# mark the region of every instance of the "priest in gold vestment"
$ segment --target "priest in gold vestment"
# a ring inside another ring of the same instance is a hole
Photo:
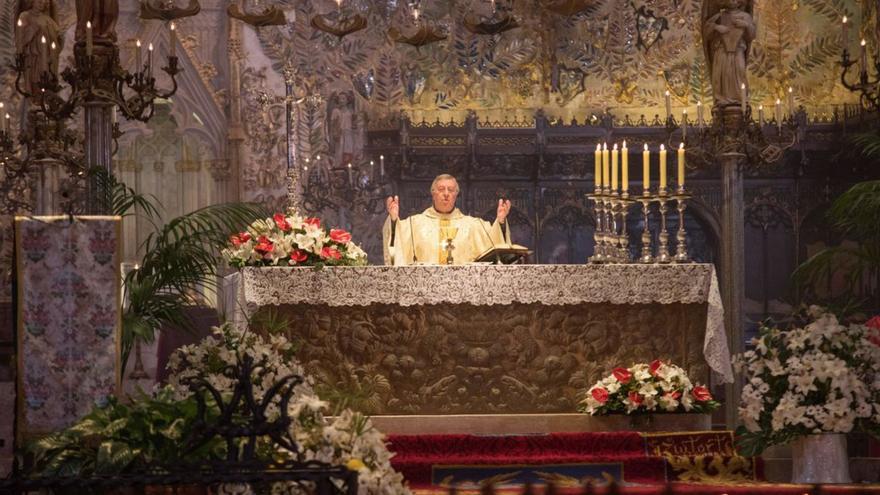
[[[384,262],[389,265],[407,265],[416,263],[433,264],[462,264],[472,262],[480,255],[493,247],[511,244],[510,231],[506,221],[511,205],[509,200],[499,200],[496,221],[491,224],[479,218],[464,215],[455,205],[459,191],[458,183],[452,175],[444,174],[435,178],[431,186],[432,205],[423,212],[404,219],[399,219],[399,200],[396,196],[387,198],[386,203],[388,214],[383,230]]]

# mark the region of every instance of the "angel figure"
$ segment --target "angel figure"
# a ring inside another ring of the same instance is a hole
[[[710,74],[715,106],[720,107],[742,104],[742,84],[748,87],[747,74],[747,59],[751,43],[756,35],[756,27],[753,17],[753,0],[704,0],[702,12],[702,32],[705,55]]]
[[[327,117],[325,123],[325,130],[329,146],[329,153],[334,159],[333,166],[344,166],[354,160],[357,149],[355,123],[355,103],[351,93],[347,91],[339,91],[328,100]]]
[[[55,7],[51,0],[22,0],[19,5],[15,34],[16,51],[24,57],[23,86],[28,93],[35,95],[40,93],[40,79],[42,74],[46,72],[57,74],[59,58],[63,36],[56,19]]]

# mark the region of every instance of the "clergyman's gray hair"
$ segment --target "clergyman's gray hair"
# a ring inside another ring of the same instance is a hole
[[[460,192],[460,188],[456,178],[449,174],[440,174],[433,180],[430,188],[430,192],[433,193],[436,185],[439,181],[444,180],[451,180],[455,182],[456,192]]]

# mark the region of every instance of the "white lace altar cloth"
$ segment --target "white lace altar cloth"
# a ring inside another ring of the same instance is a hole
[[[723,308],[714,266],[710,264],[616,264],[586,265],[507,265],[326,267],[319,269],[304,267],[248,267],[227,277],[224,284],[227,314],[235,313],[238,324],[260,307],[293,304],[340,306],[364,306],[372,304],[394,304],[402,306],[444,304],[500,305],[515,303],[553,305],[604,303],[627,305],[658,303],[663,304],[706,303],[708,307],[703,351],[706,361],[722,383],[733,382],[731,361],[724,329]]]

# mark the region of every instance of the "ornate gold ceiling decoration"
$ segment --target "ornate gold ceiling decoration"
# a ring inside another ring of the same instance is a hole
[[[567,16],[574,15],[601,4],[601,0],[543,0],[542,5],[545,9],[560,15]]]
[[[355,32],[365,29],[368,25],[367,19],[359,14],[344,16],[340,12],[338,15],[328,14],[319,14],[312,17],[310,22],[311,26],[317,29],[334,35],[341,39],[346,36]]]
[[[410,34],[405,33],[394,27],[389,28],[388,33],[389,37],[394,41],[400,43],[408,44],[418,48],[438,41],[447,40],[447,35],[443,30],[435,26],[427,24],[421,24],[414,33]]]
[[[257,14],[248,13],[243,11],[235,4],[230,4],[227,8],[227,14],[231,17],[242,21],[254,27],[260,27],[278,25],[285,25],[287,21],[283,11],[277,6],[270,6],[264,9],[261,13]]]
[[[165,2],[157,1],[152,3],[148,0],[144,0],[140,2],[140,18],[144,20],[153,19],[166,21],[170,21],[187,17],[193,16],[199,13],[200,7],[198,0],[190,0],[188,7],[180,8],[174,6],[174,2]]]

